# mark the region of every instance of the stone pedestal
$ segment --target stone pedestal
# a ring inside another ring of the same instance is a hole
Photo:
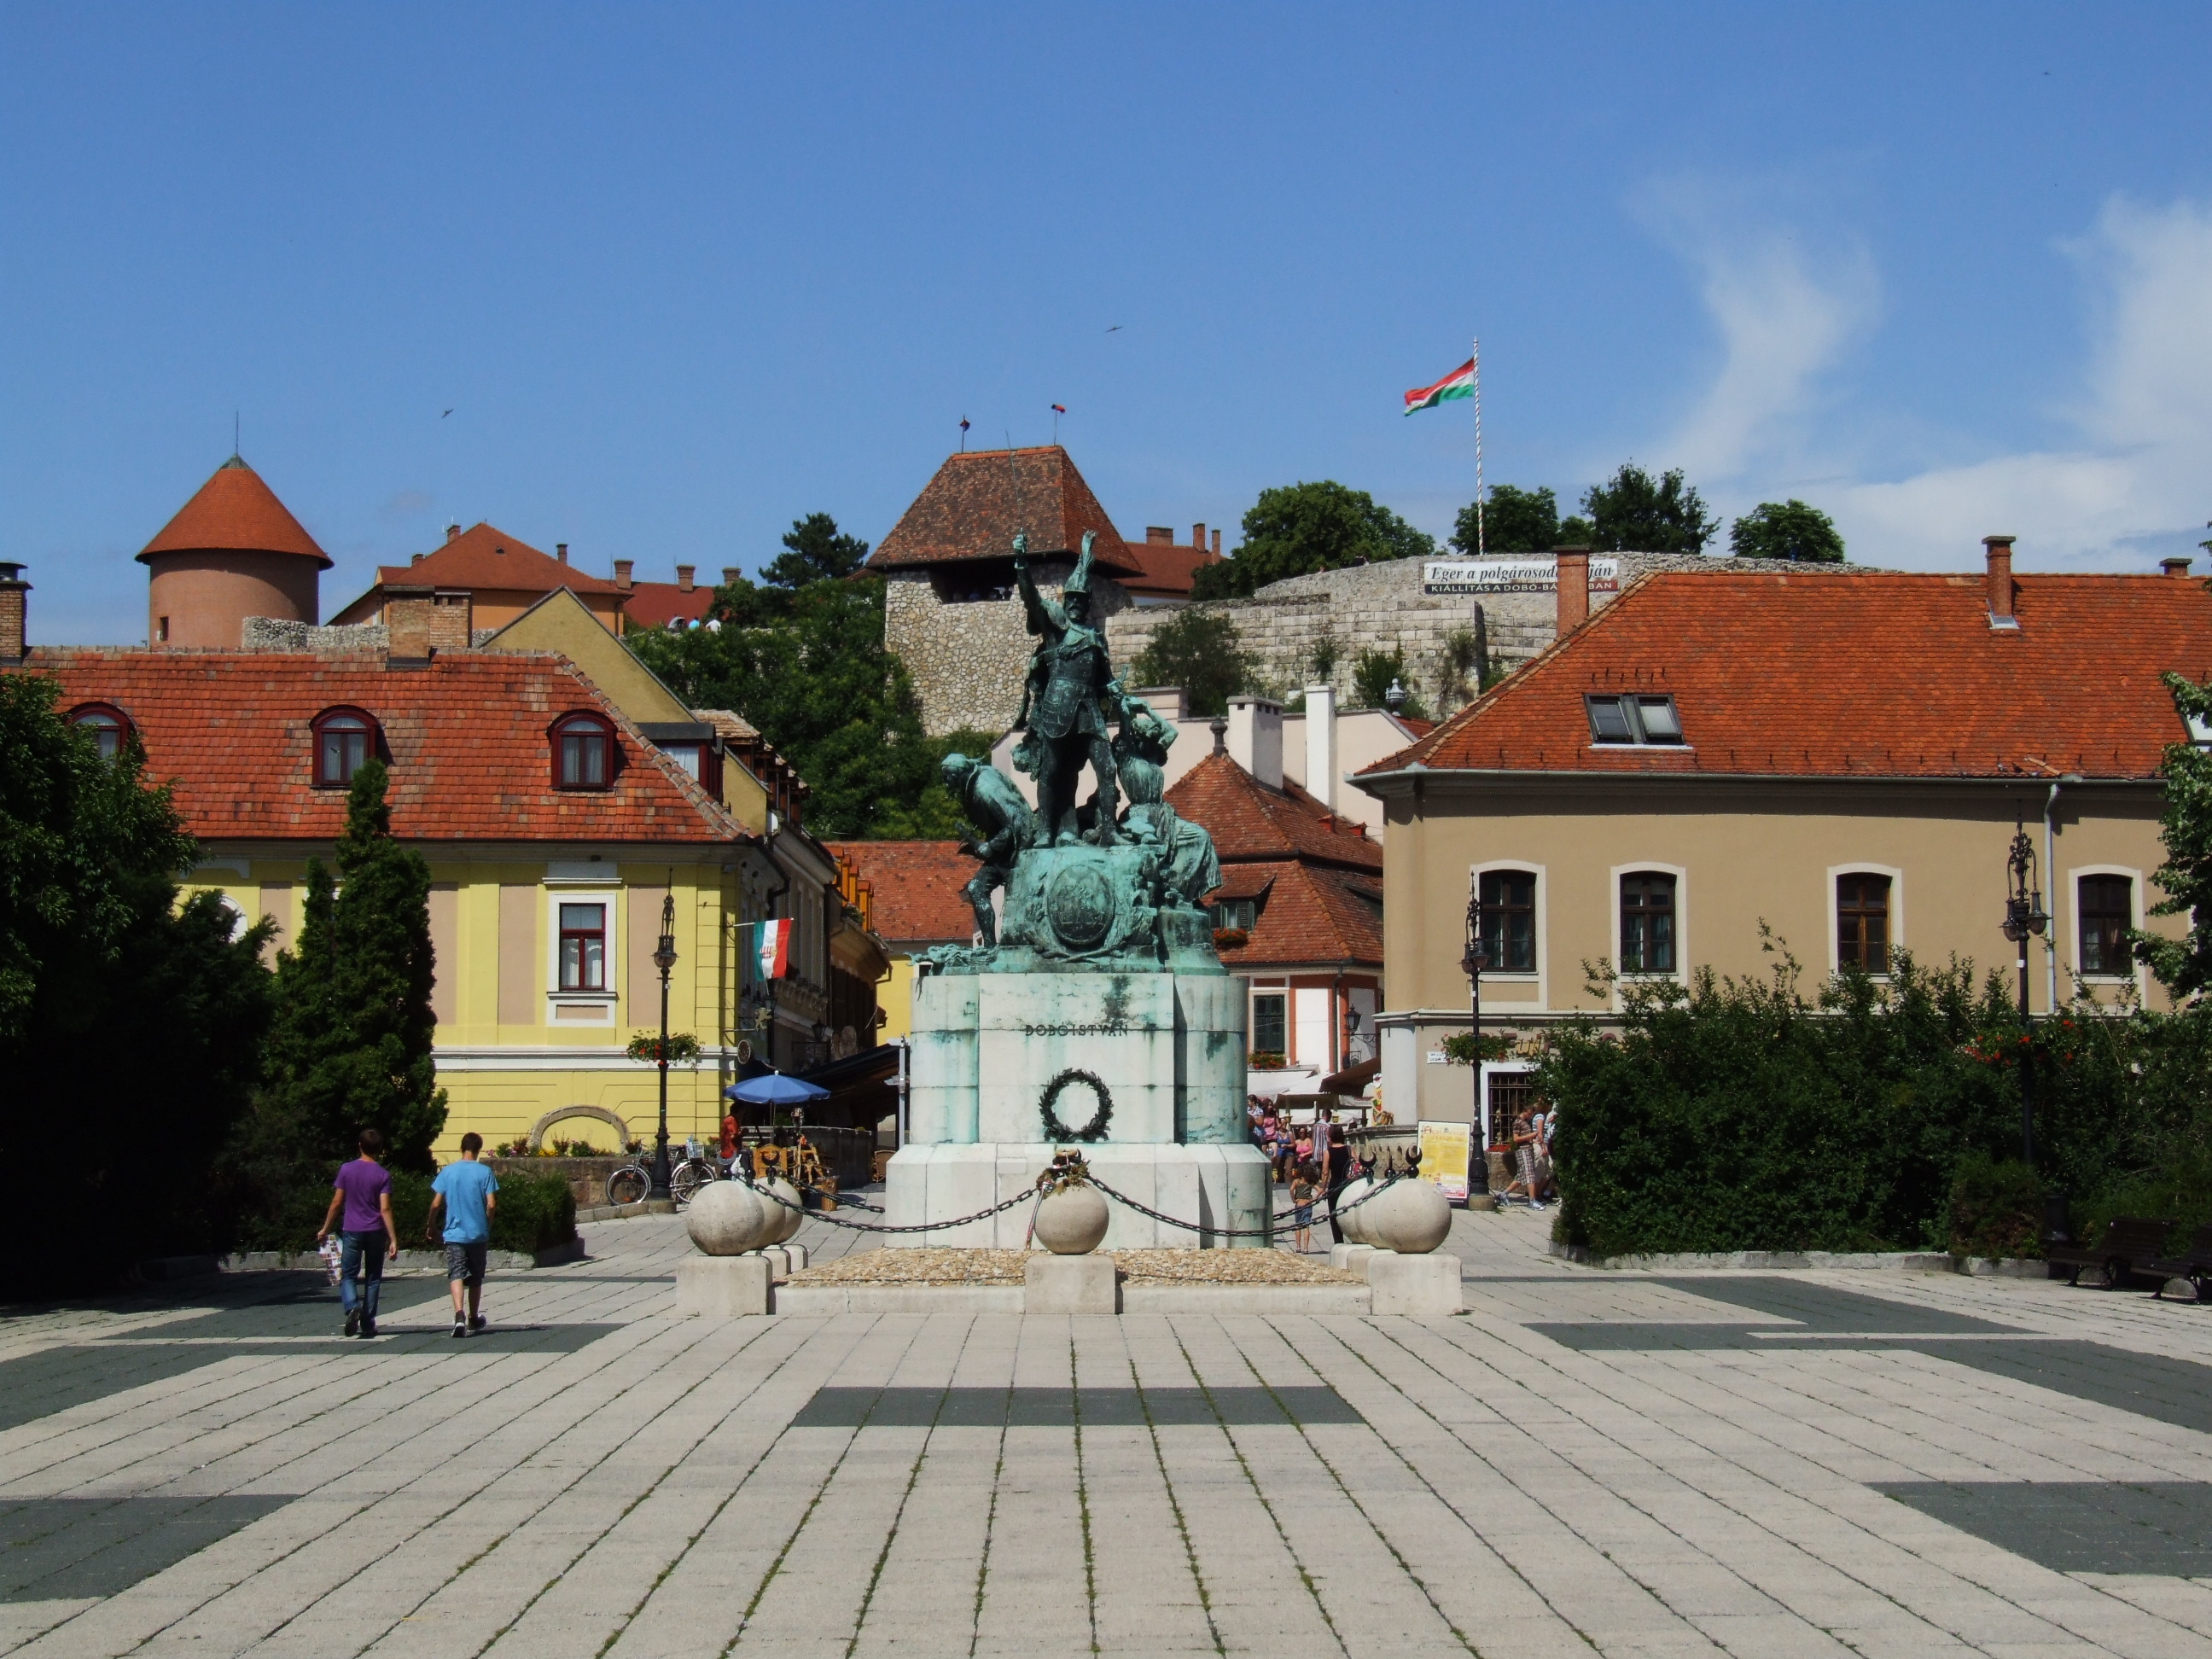
[[[1431,1320],[1448,1317],[1462,1310],[1462,1263],[1456,1256],[1443,1253],[1405,1256],[1391,1251],[1376,1249],[1366,1257],[1364,1267],[1371,1294],[1370,1313]]]
[[[680,1261],[676,1270],[678,1316],[696,1315],[717,1320],[768,1314],[770,1310],[770,1266],[761,1255],[711,1257],[696,1256]]]
[[[1349,1271],[1364,1275],[1364,1261],[1375,1253],[1375,1247],[1364,1244],[1337,1243],[1331,1246],[1329,1253],[1330,1265],[1334,1269]]]
[[[1062,1256],[1046,1255],[1034,1258],[1026,1263],[1023,1310],[1025,1315],[1115,1315],[1118,1311],[1115,1262],[1109,1255],[1095,1254]]]
[[[1272,1191],[1270,1167],[1259,1150],[1249,1146],[1114,1145],[1079,1146],[1095,1179],[1177,1220],[1200,1224],[1198,1231],[1156,1222],[1109,1198],[1110,1224],[1101,1249],[1267,1248],[1265,1237],[1229,1237],[1224,1230],[1240,1229],[1256,1235],[1269,1224]],[[895,1226],[969,1215],[1030,1190],[1058,1149],[1054,1142],[1035,1141],[908,1146],[888,1161],[885,1221]],[[886,1247],[953,1246],[1018,1249],[1027,1246],[1033,1205],[1024,1202],[982,1221],[928,1233],[886,1235]]]
[[[782,1246],[769,1246],[763,1249],[757,1253],[762,1260],[768,1263],[772,1282],[781,1284],[787,1281],[793,1265],[787,1248]]]

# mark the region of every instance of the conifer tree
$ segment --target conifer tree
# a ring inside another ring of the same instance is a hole
[[[278,1013],[268,1045],[269,1083],[260,1127],[297,1158],[324,1163],[349,1156],[360,1131],[373,1127],[383,1134],[392,1168],[428,1170],[430,1146],[445,1125],[447,1097],[435,1083],[431,1040],[436,1020],[429,1002],[435,969],[427,911],[430,875],[424,860],[391,836],[386,765],[372,758],[356,771],[349,793],[347,823],[336,847],[336,872],[311,859],[297,950],[280,956],[277,977]]]

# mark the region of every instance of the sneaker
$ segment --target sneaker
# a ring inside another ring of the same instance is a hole
[[[451,1334],[453,1340],[462,1340],[469,1335],[469,1328],[466,1320],[457,1315],[453,1321]]]
[[[486,1328],[487,1319],[479,1313],[471,1316],[470,1326],[472,1333],[482,1333]]]
[[[377,1334],[376,1325],[373,1320],[365,1318],[361,1322],[359,1335],[363,1340],[374,1339]]]
[[[346,1310],[344,1320],[343,1334],[346,1338],[352,1338],[357,1336],[360,1322],[360,1312],[358,1309]]]

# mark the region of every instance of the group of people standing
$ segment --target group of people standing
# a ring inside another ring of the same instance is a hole
[[[316,1241],[319,1245],[335,1236],[339,1243],[339,1285],[345,1337],[374,1339],[385,1261],[399,1252],[398,1228],[391,1203],[392,1176],[383,1163],[384,1142],[380,1132],[368,1127],[357,1137],[357,1158],[341,1165],[333,1183],[333,1194]],[[463,1340],[487,1328],[480,1304],[499,1182],[493,1171],[478,1159],[483,1145],[481,1135],[471,1131],[462,1137],[460,1158],[438,1172],[425,1227],[426,1242],[443,1242],[453,1310],[452,1337]]]
[[[1268,1159],[1274,1182],[1290,1186],[1295,1250],[1304,1254],[1311,1249],[1315,1206],[1326,1202],[1330,1209],[1329,1226],[1335,1243],[1344,1241],[1334,1212],[1336,1196],[1358,1172],[1352,1147],[1331,1109],[1319,1109],[1309,1123],[1292,1122],[1273,1101],[1255,1097],[1247,1106],[1253,1141]]]

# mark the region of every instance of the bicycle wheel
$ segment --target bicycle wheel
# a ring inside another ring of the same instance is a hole
[[[671,1194],[678,1206],[688,1205],[698,1190],[717,1178],[713,1167],[703,1160],[686,1158],[671,1173]]]
[[[607,1181],[607,1197],[610,1204],[618,1206],[639,1203],[647,1197],[650,1188],[649,1179],[643,1170],[634,1164],[616,1170]]]

